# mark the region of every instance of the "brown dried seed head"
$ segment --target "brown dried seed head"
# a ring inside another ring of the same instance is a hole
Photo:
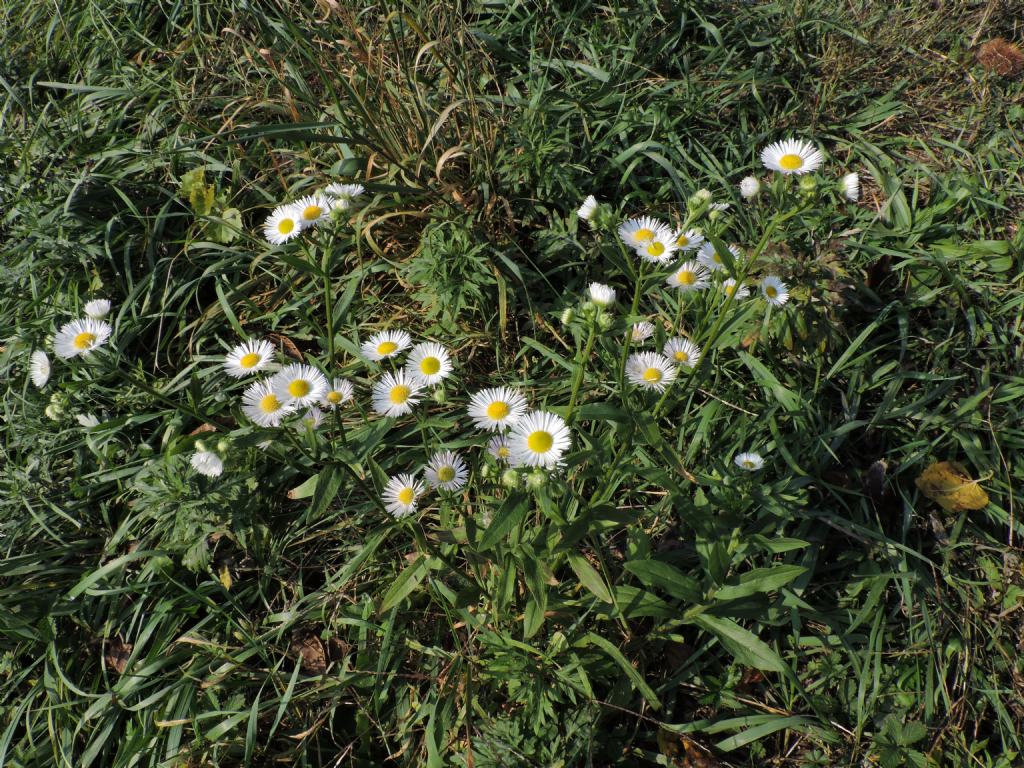
[[[1024,54],[1017,45],[1008,41],[1001,37],[997,37],[984,43],[977,52],[977,60],[985,69],[1003,76],[1013,76],[1024,70]]]

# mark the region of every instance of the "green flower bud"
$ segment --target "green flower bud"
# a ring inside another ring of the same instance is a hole
[[[818,183],[815,177],[811,175],[803,175],[799,181],[799,189],[800,193],[808,196],[816,194]]]
[[[613,327],[615,320],[612,315],[601,310],[597,315],[596,320],[598,328],[603,331],[608,331]]]
[[[567,326],[571,324],[574,320],[576,316],[575,310],[570,307],[566,307],[563,311],[560,318],[562,325]]]
[[[514,469],[506,469],[501,476],[501,483],[505,488],[514,489],[519,486],[519,480],[520,480],[518,471]]]
[[[535,490],[542,488],[548,483],[548,474],[540,469],[535,469],[526,476],[526,483],[528,488]]]
[[[447,395],[446,391],[443,386],[436,388],[433,392],[432,397],[435,402],[442,405],[447,402]]]
[[[217,442],[216,451],[221,457],[225,456],[229,452],[230,448],[230,441],[225,438],[222,438]]]
[[[204,441],[197,439],[194,444],[194,448],[196,452],[206,452],[209,450]]]

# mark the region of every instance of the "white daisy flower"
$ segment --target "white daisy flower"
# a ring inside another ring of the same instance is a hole
[[[107,316],[111,309],[111,301],[104,299],[95,299],[86,303],[83,310],[86,316],[95,320],[101,320]]]
[[[390,330],[379,332],[370,337],[370,339],[362,344],[361,349],[364,356],[373,361],[380,361],[386,358],[395,356],[412,345],[411,336],[404,330]]]
[[[614,304],[616,300],[616,292],[613,288],[600,283],[594,282],[589,285],[588,290],[589,297],[592,302],[599,307],[606,308]]]
[[[508,463],[511,458],[511,451],[508,440],[503,434],[497,434],[490,438],[487,445],[487,450],[490,455],[500,462]]]
[[[304,429],[314,431],[320,427],[324,419],[324,413],[318,407],[314,406],[307,409],[301,418],[300,423]]]
[[[322,194],[314,194],[297,200],[293,205],[294,209],[298,212],[300,221],[304,228],[318,225],[323,222],[329,220],[334,201]]]
[[[634,324],[631,329],[630,338],[633,343],[642,343],[653,336],[655,331],[654,325],[647,321],[641,321]]]
[[[217,454],[209,451],[197,451],[191,455],[190,464],[198,473],[208,477],[216,477],[222,474],[223,470],[223,461]]]
[[[345,379],[339,378],[335,378],[320,401],[321,407],[331,409],[335,408],[353,399],[354,393],[354,388],[351,382]]]
[[[243,394],[243,400],[242,409],[245,416],[258,425],[264,427],[277,427],[283,419],[295,410],[295,405],[291,402],[286,402],[279,398],[274,389],[270,380],[262,380],[254,383],[247,388]]]
[[[592,229],[594,225],[592,219],[598,205],[595,196],[589,194],[577,211],[578,218],[586,222]]]
[[[227,374],[235,378],[241,378],[266,368],[273,362],[274,348],[268,341],[261,339],[249,339],[241,344],[237,345],[226,355],[223,366]]]
[[[469,416],[478,428],[486,430],[496,431],[505,429],[515,425],[521,419],[527,408],[527,401],[521,393],[509,387],[487,388],[472,395],[467,410]]]
[[[678,251],[686,252],[697,249],[704,243],[705,239],[700,230],[692,229],[684,231],[680,229],[674,233],[675,244]]]
[[[842,183],[844,190],[844,196],[849,200],[855,202],[859,200],[860,194],[860,182],[858,173],[854,172],[845,175],[842,179]]]
[[[739,187],[741,196],[745,199],[751,199],[757,196],[762,188],[760,182],[755,176],[748,176],[741,180]]]
[[[675,243],[676,239],[673,232],[666,226],[656,232],[654,236],[633,249],[642,259],[655,264],[665,264],[672,260],[673,256],[678,249]]]
[[[51,372],[51,367],[49,358],[43,350],[36,350],[31,353],[29,367],[29,375],[32,382],[36,387],[41,389],[48,382]]]
[[[80,355],[84,356],[89,354],[95,349],[103,345],[110,336],[112,331],[111,327],[107,322],[88,318],[74,320],[62,326],[54,337],[53,348],[57,356],[65,359],[69,359]]]
[[[410,353],[405,366],[406,374],[414,378],[418,378],[426,385],[435,385],[450,375],[453,369],[448,351],[442,345],[432,342],[423,342],[415,346]]]
[[[735,456],[734,461],[735,465],[747,471],[756,471],[762,468],[764,464],[764,460],[757,452],[744,452]]]
[[[456,452],[446,450],[435,453],[428,462],[423,473],[428,485],[433,488],[439,488],[446,491],[453,491],[462,488],[466,483],[468,476],[468,470],[464,461]]]
[[[272,244],[277,245],[283,244],[297,236],[303,228],[301,216],[301,211],[296,209],[293,205],[288,204],[278,206],[268,217],[263,226],[263,233],[266,240]]]
[[[664,356],[677,365],[694,368],[700,359],[701,353],[700,347],[690,340],[682,337],[674,337],[666,341],[663,350]]]
[[[725,202],[716,202],[709,205],[709,211],[724,212],[728,211],[732,204]]]
[[[666,279],[666,284],[682,292],[704,290],[709,284],[709,272],[704,266],[696,261],[691,260],[683,263],[670,275]]]
[[[314,367],[307,365],[295,363],[286,366],[269,379],[275,392],[282,401],[294,404],[295,408],[300,408],[313,405],[326,394],[329,386],[326,376]]]
[[[571,446],[571,438],[569,428],[561,417],[551,413],[542,411],[533,411],[522,418],[512,429],[509,435],[509,448],[512,455],[511,464],[552,468],[560,463],[565,452]]]
[[[760,287],[762,296],[769,304],[779,307],[783,306],[789,299],[789,293],[788,288],[784,282],[779,278],[775,276],[767,276],[761,282]]]
[[[364,193],[366,188],[361,184],[351,184],[333,183],[324,188],[324,193],[332,197],[337,201],[342,201],[347,205],[350,201]]]
[[[423,483],[415,478],[414,474],[400,474],[389,479],[382,494],[382,500],[386,509],[398,520],[412,515],[416,511],[417,499],[426,491]]]
[[[771,144],[762,150],[760,157],[763,164],[768,169],[786,174],[804,174],[814,171],[823,164],[824,157],[820,150],[816,149],[813,144],[802,140],[789,139]]]
[[[726,296],[730,296],[737,301],[749,297],[750,293],[749,289],[741,283],[732,278],[728,278],[722,282],[721,286]]]
[[[662,393],[677,376],[677,371],[671,360],[656,352],[642,352],[628,356],[625,370],[626,376],[633,384]]]
[[[374,384],[371,394],[374,411],[384,416],[395,417],[410,413],[413,407],[420,399],[423,386],[422,380],[417,377],[410,377],[402,370],[386,374]]]
[[[698,258],[699,262],[712,271],[725,270],[725,264],[721,255],[710,242],[702,244]],[[732,254],[734,261],[738,261],[742,255],[740,249],[734,245],[729,245],[728,250]]]
[[[635,249],[644,245],[650,241],[660,237],[661,240],[671,239],[671,234],[666,235],[667,225],[653,218],[645,216],[626,220],[618,228],[618,234],[621,240],[629,247]]]

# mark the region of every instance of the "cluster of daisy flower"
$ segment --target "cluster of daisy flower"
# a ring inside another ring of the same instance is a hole
[[[283,244],[296,237],[304,230],[317,226],[329,220],[333,210],[346,210],[355,198],[363,194],[365,190],[361,184],[346,184],[332,183],[321,191],[292,202],[277,206],[268,217],[263,226],[264,238],[273,245]]]
[[[84,317],[73,320],[63,325],[54,336],[52,346],[53,352],[60,358],[67,360],[77,357],[86,357],[106,343],[112,334],[112,326],[105,320],[111,309],[111,302],[105,299],[95,299],[86,303],[83,309]],[[37,388],[43,388],[49,380],[52,370],[50,358],[44,350],[35,350],[30,354],[29,369],[30,379]]]

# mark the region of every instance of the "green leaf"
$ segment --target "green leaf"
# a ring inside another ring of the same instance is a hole
[[[755,569],[740,576],[738,584],[721,586],[714,594],[714,600],[730,600],[773,591],[778,589],[794,580],[807,571],[804,566],[790,565],[781,565],[776,567]]]
[[[491,549],[504,539],[507,533],[522,520],[529,508],[529,499],[523,494],[512,494],[503,504],[484,533],[478,545],[479,550],[486,550]]]
[[[789,668],[773,649],[752,633],[731,620],[706,614],[699,614],[692,620],[699,626],[715,635],[726,649],[743,665],[765,671],[786,672]]]
[[[385,594],[382,601],[379,612],[384,613],[397,605],[416,589],[428,572],[427,565],[429,558],[422,556],[411,565],[406,568],[397,578]]]
[[[646,682],[642,676],[625,657],[615,645],[603,637],[591,632],[584,636],[577,645],[593,644],[600,648],[606,653],[619,665],[651,707],[656,710],[660,709],[661,705],[656,693]]]
[[[626,563],[625,568],[647,586],[658,588],[678,599],[689,602],[700,602],[703,595],[700,586],[696,580],[685,575],[674,567],[666,563],[654,560],[635,560]]]
[[[612,603],[612,598],[607,586],[599,574],[584,557],[576,553],[570,553],[568,557],[570,566],[582,584],[593,594],[605,603]]]

